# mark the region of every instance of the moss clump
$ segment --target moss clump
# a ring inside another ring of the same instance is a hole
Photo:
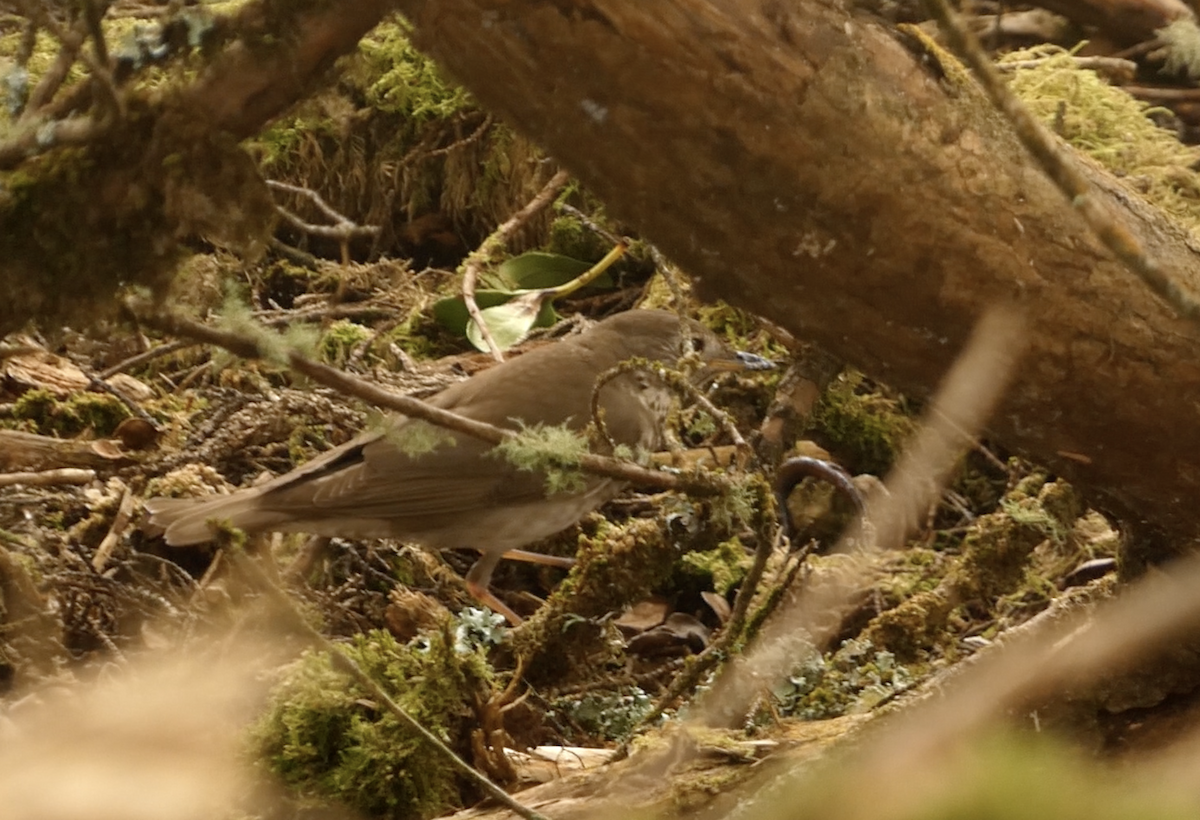
[[[1002,59],[1000,63],[1039,60],[1037,66],[1015,70],[1009,87],[1040,120],[1076,148],[1127,181],[1130,187],[1160,208],[1184,221],[1195,232],[1200,223],[1200,179],[1192,168],[1200,156],[1200,149],[1180,143],[1175,133],[1156,124],[1147,115],[1164,109],[1155,109],[1102,79],[1095,71],[1078,67],[1069,52],[1055,46],[1044,45],[1031,50],[1014,52]]]
[[[360,42],[360,62],[350,76],[362,83],[367,104],[380,111],[402,115],[404,121],[416,128],[432,120],[448,119],[457,113],[474,105],[469,93],[461,87],[447,81],[439,67],[411,45],[408,26],[398,22],[380,24]]]
[[[256,748],[283,780],[306,796],[336,799],[371,817],[424,818],[443,812],[457,802],[458,786],[455,769],[437,752],[334,667],[328,654],[309,652],[293,665],[273,694],[270,711],[252,731]],[[401,645],[389,633],[376,630],[359,636],[342,648],[419,723],[460,750],[465,749],[472,722],[468,719],[470,704],[486,699],[490,685],[487,665],[479,650],[458,651],[448,627]]]
[[[347,320],[338,320],[331,324],[324,333],[319,344],[319,353],[322,360],[338,366],[344,365],[354,348],[371,338],[373,334],[368,328]]]
[[[28,421],[38,434],[71,437],[87,431],[101,437],[110,436],[121,422],[132,415],[127,407],[112,395],[95,393],[82,393],[64,401],[59,400],[46,390],[31,390],[22,395],[14,404],[13,413],[14,418]]]
[[[814,437],[854,473],[885,474],[895,461],[903,445],[915,430],[915,423],[905,412],[902,402],[871,389],[863,375],[853,371],[847,371],[831,384],[813,410]]]
[[[718,545],[715,549],[704,552],[692,552],[685,555],[681,562],[682,569],[689,574],[700,576],[711,581],[712,588],[720,595],[725,596],[744,578],[751,561],[741,541],[736,536]]]
[[[920,591],[873,619],[859,636],[909,661],[940,645],[946,652],[959,639],[959,628],[968,618],[963,608],[969,608],[975,621],[983,619],[983,612],[996,621],[1006,616],[1006,600],[1020,600],[1020,611],[1027,614],[1031,606],[1046,602],[1056,593],[1052,584],[1032,568],[1040,544],[1055,545],[1055,554],[1065,553],[1076,535],[1075,521],[1083,511],[1075,491],[1062,480],[1037,486],[1038,481],[1045,482],[1045,475],[1036,474],[1021,481],[1002,501],[1002,511],[980,517],[969,529],[961,542],[961,554],[944,574],[936,588]]]

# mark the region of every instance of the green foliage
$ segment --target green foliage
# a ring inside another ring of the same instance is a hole
[[[409,27],[401,22],[380,24],[361,41],[359,51],[362,57],[361,74],[352,71],[352,76],[371,78],[364,89],[367,104],[378,110],[401,115],[414,128],[432,120],[449,118],[458,112],[474,105],[470,95],[462,88],[447,81],[436,64],[412,46],[409,40]]]
[[[111,435],[117,426],[131,415],[127,407],[115,397],[105,393],[80,393],[67,400],[59,400],[46,390],[31,390],[22,395],[13,405],[12,417],[31,422],[35,430],[41,434],[71,437],[89,430],[97,436],[103,437]]]
[[[354,348],[372,337],[372,333],[368,328],[345,319],[334,322],[326,329],[320,340],[318,349],[321,360],[340,366],[344,364]]]
[[[585,485],[584,475],[575,469],[588,451],[586,438],[564,426],[549,426],[537,424],[530,426],[523,425],[518,435],[497,445],[495,451],[519,469],[525,471],[543,471],[546,476],[546,495],[581,491]]]
[[[553,300],[574,292],[584,286],[599,287],[613,287],[612,279],[605,271],[619,254],[595,265],[557,254],[534,251],[512,257],[481,277],[484,288],[475,292],[475,301],[494,340],[502,351],[524,340],[532,328],[552,326],[559,318],[553,307]],[[480,330],[469,314],[464,299],[458,294],[437,301],[432,308],[434,317],[448,330],[467,337],[478,350],[488,350]]]
[[[813,425],[819,433],[820,442],[838,456],[838,460],[854,473],[886,474],[896,459],[904,444],[915,429],[915,422],[904,413],[898,401],[868,389],[863,375],[848,371],[829,386],[814,409]]]
[[[712,588],[719,594],[724,596],[742,581],[752,562],[739,538],[735,537],[720,544],[712,550],[701,552],[690,552],[684,555],[680,562],[681,568],[690,573],[711,579]]]
[[[1018,69],[1011,75],[1010,88],[1041,121],[1074,146],[1125,180],[1143,197],[1184,222],[1194,231],[1200,223],[1200,183],[1192,167],[1200,156],[1200,149],[1180,143],[1175,133],[1159,126],[1146,116],[1154,109],[1121,89],[1110,85],[1094,71],[1078,68],[1067,51],[1051,45],[1007,54],[1000,62],[1039,59],[1036,67]],[[1178,27],[1171,51],[1181,66],[1193,60],[1197,39],[1194,33]]]
[[[256,748],[283,780],[305,795],[336,799],[371,817],[422,818],[440,813],[456,801],[457,787],[454,770],[444,758],[333,667],[327,654],[309,652],[290,668],[284,681],[274,690],[269,712],[252,731]],[[479,651],[457,652],[454,637],[440,631],[401,645],[387,632],[372,630],[342,648],[416,720],[453,746],[464,747],[469,725],[467,717],[470,704],[489,683],[487,666]]]

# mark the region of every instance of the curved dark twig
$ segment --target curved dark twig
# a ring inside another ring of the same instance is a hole
[[[863,516],[865,512],[865,503],[862,495],[854,484],[848,472],[838,464],[820,459],[809,457],[797,457],[784,461],[778,469],[772,486],[777,502],[782,527],[789,540],[794,540],[794,523],[788,510],[787,499],[790,493],[804,478],[813,477],[830,483],[853,503],[859,516]]]

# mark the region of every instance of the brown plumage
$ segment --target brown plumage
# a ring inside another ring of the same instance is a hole
[[[544,474],[517,470],[484,442],[459,433],[424,455],[406,455],[398,444],[414,420],[396,416],[381,430],[368,432],[263,485],[210,499],[148,499],[152,525],[162,526],[167,544],[182,546],[210,541],[215,533],[208,521],[226,522],[246,531],[304,532],[339,537],[396,537],[438,549],[473,547],[483,554],[466,579],[472,592],[511,619],[517,618],[487,591],[487,583],[501,555],[562,530],[621,491],[621,482],[589,476],[583,491],[546,496]],[[663,311],[637,310],[615,315],[580,334],[518,356],[448,388],[429,399],[429,404],[495,425],[516,430],[520,422],[583,429],[591,419],[590,399],[597,376],[632,356],[673,363],[681,353],[685,339],[677,316]],[[608,430],[614,442],[654,450],[662,444],[662,424],[669,406],[669,394],[656,377],[633,371],[611,380],[599,394]],[[687,323],[687,338],[710,363],[736,365],[739,359],[698,323]],[[540,555],[547,563],[564,564],[565,560]],[[538,560],[536,554],[520,552],[515,557]]]

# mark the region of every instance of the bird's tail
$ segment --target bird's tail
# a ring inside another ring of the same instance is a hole
[[[226,524],[250,532],[265,530],[287,519],[287,515],[260,508],[260,493],[256,488],[206,499],[191,499],[156,497],[145,500],[145,506],[150,514],[150,528],[161,530],[167,543],[172,546],[189,546],[213,540],[217,532],[216,524]]]

